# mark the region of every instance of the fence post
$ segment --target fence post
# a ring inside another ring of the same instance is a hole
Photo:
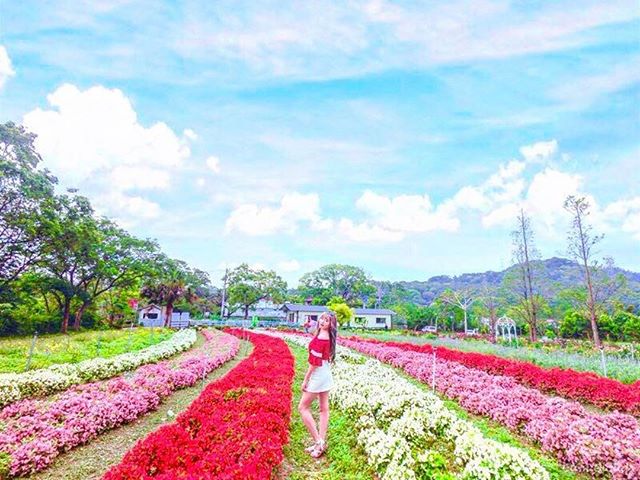
[[[35,330],[33,338],[30,347],[27,360],[24,371],[28,371],[30,369],[33,353],[35,346],[37,340],[38,334],[37,330]]]
[[[99,357],[100,355],[100,351],[102,335],[102,331],[100,331],[97,342],[96,349],[96,356]]]
[[[433,355],[432,358],[432,390],[435,391],[435,387],[436,369],[436,349],[435,346],[432,350]]]
[[[600,347],[600,352],[602,368],[604,373],[605,378],[606,377],[608,376],[607,373],[606,362],[604,352],[604,348],[602,347]]]

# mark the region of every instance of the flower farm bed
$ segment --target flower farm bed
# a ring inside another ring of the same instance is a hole
[[[293,358],[284,340],[246,332],[254,347],[252,354],[223,378],[208,385],[188,409],[177,417],[176,422],[162,427],[139,442],[126,454],[121,463],[106,472],[105,480],[153,478],[161,479],[188,478],[206,478],[260,480],[270,478],[273,470],[283,460],[283,447],[288,441],[289,425],[291,410],[292,384],[294,373]],[[228,330],[240,336],[239,330]]]
[[[96,438],[101,433],[132,421],[150,411],[157,409],[162,400],[177,390],[195,384],[210,372],[234,356],[238,352],[239,340],[235,337],[213,331],[203,331],[206,340],[200,348],[190,352],[174,362],[164,362],[143,366],[128,375],[72,387],[64,392],[45,399],[25,399],[0,409],[0,450],[6,459],[5,466],[9,474],[15,476],[28,474],[44,469],[61,453]]]
[[[462,407],[473,413],[489,417],[530,439],[543,450],[556,456],[561,463],[576,471],[591,475],[593,478],[634,479],[640,478],[640,431],[637,420],[632,416],[618,413],[606,414],[591,413],[578,403],[555,397],[548,397],[537,390],[521,386],[511,377],[488,374],[480,369],[469,368],[459,363],[436,357],[435,378],[432,354],[414,351],[413,347],[352,339],[340,341],[344,345],[400,368],[410,375],[428,384],[434,381],[435,388],[446,396],[459,402]]]

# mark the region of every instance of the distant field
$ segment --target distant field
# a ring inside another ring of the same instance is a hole
[[[408,342],[418,344],[429,344],[433,346],[441,346],[462,351],[488,354],[530,362],[545,368],[558,367],[593,372],[604,376],[601,359],[599,352],[588,353],[586,352],[580,353],[564,351],[560,349],[549,351],[543,349],[528,347],[511,347],[479,340],[465,340],[442,337],[435,338],[428,336],[401,335],[394,332],[357,332],[349,333],[345,335],[357,335],[387,341]],[[619,380],[624,383],[632,383],[640,380],[640,363],[637,355],[625,357],[614,355],[606,355],[606,376]]]
[[[60,363],[75,363],[80,361],[97,357],[102,357],[106,358],[130,351],[136,351],[168,339],[173,333],[168,329],[148,329],[138,328],[131,331],[127,330],[89,331],[77,333],[44,335],[37,338],[29,370],[37,369]],[[25,371],[29,351],[33,337],[8,337],[0,339],[0,373],[19,372]]]

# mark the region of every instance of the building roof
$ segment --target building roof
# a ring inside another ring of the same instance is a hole
[[[315,312],[325,312],[330,310],[325,306],[298,304],[285,303],[282,307],[282,310],[286,310],[296,312],[296,311]]]
[[[355,316],[359,314],[362,315],[397,315],[393,310],[387,309],[365,308],[353,308]]]
[[[285,303],[281,309],[294,312],[298,311],[311,312],[324,312],[329,311],[328,307],[324,306],[313,305],[297,304],[293,304]],[[393,310],[386,309],[366,308],[354,308],[353,310],[355,315],[397,315]]]

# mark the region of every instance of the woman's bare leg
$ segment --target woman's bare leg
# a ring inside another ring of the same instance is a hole
[[[329,417],[329,392],[318,392],[319,404],[319,436],[321,439],[326,441],[328,427]]]
[[[318,394],[309,392],[303,392],[298,406],[298,410],[305,425],[310,434],[316,443],[320,438],[311,410],[311,405],[315,399]]]

